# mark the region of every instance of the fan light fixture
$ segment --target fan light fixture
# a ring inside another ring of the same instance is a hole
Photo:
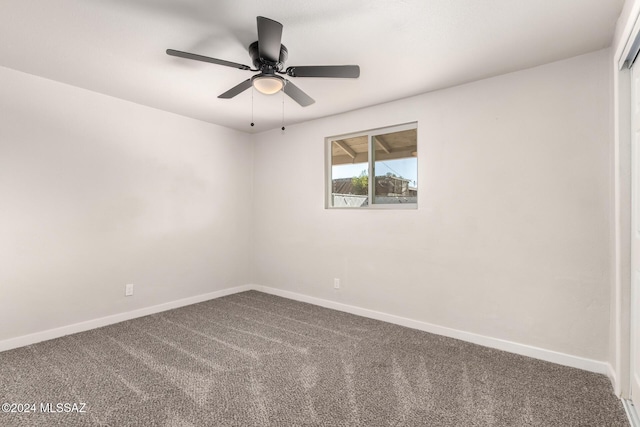
[[[271,95],[276,93],[283,89],[284,85],[284,82],[282,78],[275,76],[263,76],[257,75],[252,80],[253,87],[261,93],[267,95]]]
[[[303,107],[311,106],[315,101],[311,97],[289,80],[279,75],[291,77],[358,78],[360,74],[360,69],[358,65],[330,65],[290,66],[285,68],[284,64],[288,57],[288,50],[282,43],[283,24],[268,18],[256,16],[258,39],[249,45],[248,51],[253,67],[243,64],[197,54],[170,49],[165,50],[168,55],[215,64],[236,69],[260,73],[241,82],[217,97],[223,99],[230,99],[251,88],[255,88],[259,93],[268,95],[275,94],[281,91]]]

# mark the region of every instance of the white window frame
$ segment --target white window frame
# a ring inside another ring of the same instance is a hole
[[[353,133],[330,136],[325,138],[325,209],[350,210],[366,210],[389,209],[399,210],[406,209],[417,209],[419,200],[419,190],[416,203],[374,203],[375,167],[373,137],[390,133],[399,132],[407,130],[416,129],[416,148],[418,145],[418,121],[361,131]],[[369,178],[368,181],[368,206],[364,207],[334,207],[331,203],[331,198],[333,189],[332,176],[332,141],[339,139],[344,139],[357,137],[368,136],[368,163],[367,170]],[[419,160],[417,156],[415,161],[419,163]]]

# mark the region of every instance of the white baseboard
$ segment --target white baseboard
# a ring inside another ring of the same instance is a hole
[[[255,289],[256,286],[246,285],[225,289],[152,306],[82,322],[9,339],[0,341],[0,352],[37,343],[56,338],[105,326],[136,318],[214,299],[244,291]]]
[[[423,331],[453,338],[485,346],[566,366],[606,375],[611,378],[613,370],[609,363],[585,358],[527,345],[450,328],[367,309],[332,301],[259,285],[253,285],[253,289],[263,292],[340,311],[387,322]]]
[[[612,364],[608,363],[607,364],[608,371],[607,374],[612,384],[614,390],[614,394],[619,397],[621,397],[622,393],[621,392],[621,388],[617,378],[617,374]]]
[[[606,375],[616,384],[615,372],[609,363],[585,358],[527,345],[450,328],[350,305],[265,286],[249,284],[182,299],[166,303],[69,325],[0,341],[0,351],[8,350],[37,343],[43,341],[93,329],[128,320],[205,301],[249,290],[255,290],[282,297],[378,320],[457,339],[566,366]]]

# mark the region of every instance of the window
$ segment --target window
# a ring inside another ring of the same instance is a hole
[[[417,161],[417,122],[334,137],[326,138],[327,152],[327,168],[328,174],[326,207],[331,208],[394,208],[417,207],[418,184]]]

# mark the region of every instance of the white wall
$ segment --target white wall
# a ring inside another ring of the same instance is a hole
[[[564,61],[287,128],[251,136],[0,67],[0,341],[6,339],[253,282],[258,284],[349,304],[451,328],[601,361],[609,359],[610,256],[609,252],[610,52],[605,50]],[[324,210],[324,137],[417,120],[419,124],[420,205],[417,211]],[[136,283],[136,296],[124,298],[124,283]],[[333,277],[342,278],[342,290],[332,290]]]
[[[254,280],[257,284],[340,302],[442,326],[601,361],[608,360],[610,281],[609,225],[610,187],[610,51],[605,50],[531,69],[299,125],[255,136],[254,203]],[[412,121],[418,120],[419,150],[419,210],[324,210],[324,137]],[[333,291],[333,277],[342,278],[342,290]]]
[[[248,135],[0,67],[0,340],[32,333],[249,283],[252,148]],[[134,297],[124,298],[125,283],[136,284]]]

